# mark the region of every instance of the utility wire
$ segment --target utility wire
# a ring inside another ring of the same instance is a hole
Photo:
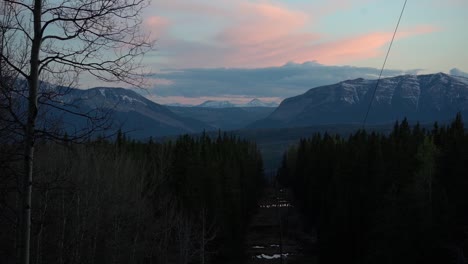
[[[390,52],[395,38],[397,32],[399,27],[400,22],[402,18],[405,8],[406,8],[407,0],[405,0],[404,4],[402,9],[394,32],[384,61],[375,87],[369,104],[362,126],[364,130],[366,123],[366,122],[374,99],[376,94],[377,89],[381,79],[382,74],[384,69]]]

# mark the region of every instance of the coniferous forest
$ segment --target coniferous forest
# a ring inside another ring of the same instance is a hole
[[[457,115],[456,119],[449,126],[439,126],[435,124],[432,129],[424,129],[418,124],[412,126],[405,120],[395,123],[393,130],[390,134],[369,133],[362,129],[346,138],[328,134],[316,134],[309,138],[301,140],[297,146],[293,147],[285,154],[279,173],[279,179],[283,184],[292,188],[296,197],[296,202],[306,217],[310,227],[316,228],[319,263],[465,263],[463,257],[467,255],[468,209],[468,177],[466,168],[468,163],[468,135],[464,128],[461,115]]]
[[[79,144],[75,143],[42,141],[37,144],[35,195],[33,202],[31,258],[34,263],[242,263],[248,260],[245,243],[252,217],[258,212],[259,200],[266,185],[261,154],[255,144],[226,134],[185,136],[163,142],[129,140],[120,131],[113,140],[101,138]],[[286,152],[277,175],[279,183],[293,192],[293,203],[302,214],[306,233],[316,236],[316,242],[308,244],[301,250],[310,255],[316,255],[318,263],[462,263],[467,252],[468,208],[468,181],[466,170],[468,159],[468,136],[460,114],[451,124],[440,126],[436,123],[430,128],[411,124],[406,120],[395,123],[390,134],[359,130],[347,137],[318,133],[300,141]],[[11,145],[4,145],[1,152],[1,211],[0,256],[3,263],[14,263],[17,249],[19,195],[15,188],[22,161],[7,154],[16,152]]]
[[[35,198],[33,202],[31,259],[33,263],[211,263],[228,263],[242,257],[242,241],[249,218],[256,205],[256,199],[261,192],[263,180],[263,170],[261,157],[255,145],[227,135],[210,138],[204,135],[195,138],[187,136],[165,143],[156,143],[151,140],[144,143],[129,140],[120,132],[114,141],[100,139],[82,144],[65,144],[37,143]],[[0,263],[15,263],[18,215],[14,206],[20,201],[14,188],[18,169],[14,161],[5,162],[8,157],[3,156],[1,174],[2,184],[0,200],[2,216],[0,220]]]

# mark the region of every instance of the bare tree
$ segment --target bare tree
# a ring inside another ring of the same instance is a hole
[[[21,112],[16,112],[10,109],[12,122],[20,126],[19,136],[22,140],[23,150],[23,170],[20,191],[21,200],[20,243],[20,263],[30,264],[31,208],[35,143],[37,135],[46,131],[36,127],[40,104],[60,108],[54,101],[64,91],[56,92],[53,86],[42,90],[41,83],[45,81],[52,84],[64,84],[68,87],[76,83],[80,74],[85,73],[102,81],[120,81],[138,85],[141,80],[138,72],[141,68],[139,57],[151,49],[152,43],[145,35],[140,34],[141,12],[149,0],[3,0],[0,17],[1,43],[0,68],[14,72],[23,79],[14,83],[13,95],[9,94],[7,98],[23,98],[27,102]]]
[[[216,221],[211,221],[210,225],[207,222],[207,214],[208,214],[207,210],[205,206],[202,206],[198,217],[201,222],[201,225],[199,237],[199,248],[200,264],[204,264],[208,261],[206,261],[206,257],[210,252],[207,251],[207,247],[209,243],[213,241],[216,237],[218,231],[216,227]]]

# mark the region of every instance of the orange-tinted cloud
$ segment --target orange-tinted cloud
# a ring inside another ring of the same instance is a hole
[[[303,45],[307,45],[319,39],[319,34],[307,32],[305,29],[306,25],[312,21],[309,15],[301,11],[296,10],[292,10],[280,5],[267,2],[256,3],[252,2],[247,2],[239,4],[233,23],[218,34],[217,41],[224,47],[229,47],[229,52],[224,59],[223,63],[232,66],[243,66],[247,65],[251,67],[270,65],[279,59],[283,60],[283,62],[290,60],[287,56],[288,53],[292,53]]]
[[[346,63],[380,56],[391,39],[393,32],[371,32],[361,35],[344,37],[339,39],[327,37],[317,33],[314,27],[321,16],[353,7],[357,3],[361,4],[371,0],[331,0],[314,11],[292,9],[275,1],[238,1],[218,0],[212,4],[201,0],[172,0],[166,2],[162,1],[160,7],[176,13],[180,12],[192,15],[199,15],[205,19],[212,16],[223,17],[223,23],[216,25],[214,33],[199,41],[187,40],[183,36],[179,36],[167,34],[159,38],[158,50],[166,54],[164,61],[176,68],[199,67],[250,67],[279,66],[291,60],[299,63],[307,61],[317,61],[324,64],[335,64]],[[434,32],[435,28],[427,26],[412,28],[408,30],[400,29],[396,39]],[[147,26],[166,30],[169,26],[169,21],[159,17],[151,17],[146,20]]]
[[[246,45],[250,46],[255,45],[262,44],[269,41],[273,41],[296,33],[305,25],[308,20],[308,16],[302,12],[289,10],[283,7],[266,3],[244,3],[239,6],[236,17],[234,19],[233,25],[224,30],[218,37],[222,41],[234,45]]]
[[[328,64],[346,63],[355,60],[359,60],[371,58],[378,56],[381,56],[384,51],[382,48],[387,46],[390,42],[393,34],[393,32],[374,32],[366,34],[338,40],[318,45],[310,52],[303,55],[306,57],[298,62],[310,60],[307,56],[311,56],[321,63]],[[439,29],[431,26],[421,26],[397,32],[395,42],[402,38],[423,34],[432,33]]]
[[[250,61],[254,61],[254,66],[278,66],[283,64],[287,61],[294,61],[300,63],[308,61],[317,61],[324,64],[338,64],[347,63],[356,60],[361,60],[371,58],[382,55],[383,49],[391,40],[393,32],[373,32],[363,35],[328,41],[322,41],[318,44],[313,40],[318,40],[310,34],[298,34],[289,36],[289,38],[280,39],[275,42],[270,42],[260,46],[237,46],[236,52],[230,55],[228,61],[235,66],[241,66]],[[422,26],[401,31],[396,35],[396,40],[407,37],[434,32],[439,29],[429,26]]]
[[[145,19],[144,24],[145,29],[150,32],[154,35],[156,36],[160,36],[164,34],[168,29],[170,25],[170,23],[168,19],[164,17],[158,16],[150,16]]]

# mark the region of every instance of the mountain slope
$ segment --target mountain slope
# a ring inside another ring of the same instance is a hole
[[[114,127],[121,127],[123,131],[127,131],[130,136],[134,138],[146,138],[152,136],[160,136],[199,132],[205,130],[215,129],[214,128],[200,121],[189,118],[179,116],[171,111],[166,107],[153,102],[131,90],[120,88],[109,88],[99,87],[86,90],[72,89],[68,92],[63,97],[59,98],[64,105],[73,105],[74,111],[83,113],[95,109],[104,109],[110,112],[110,117],[114,122]],[[64,119],[68,122],[72,121],[84,125],[85,120],[80,120],[80,117],[68,115]]]
[[[468,109],[468,78],[453,76],[441,73],[426,75],[407,75],[381,79],[372,106],[367,122],[374,124],[391,122],[406,117],[410,120],[426,122],[450,120],[458,112],[466,113]],[[304,126],[328,124],[361,123],[364,117],[377,81],[376,80],[354,79],[331,85],[314,88],[301,95],[284,100],[276,110],[268,117],[254,123],[249,126],[254,128]]]
[[[266,117],[273,112],[275,108],[269,107],[241,107],[219,108],[195,107],[182,107],[170,106],[169,109],[178,115],[184,117],[199,120],[217,129],[226,130],[240,129],[255,121],[262,119]]]

